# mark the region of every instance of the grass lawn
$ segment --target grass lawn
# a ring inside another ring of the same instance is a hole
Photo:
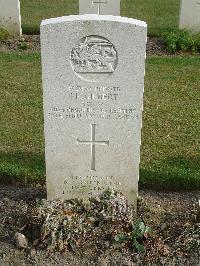
[[[157,36],[161,34],[166,31],[172,30],[178,27],[179,13],[180,0],[121,0],[121,15],[147,21],[148,25],[148,31],[149,35]],[[39,33],[39,26],[42,19],[73,14],[78,14],[78,0],[58,0],[60,1],[52,0],[21,0],[21,6],[22,22],[23,32],[27,34]]]
[[[189,189],[196,188],[200,185],[199,151],[198,140],[200,130],[198,122],[200,116],[199,109],[199,89],[200,61],[198,57],[179,57],[175,58],[165,57],[152,57],[147,59],[145,94],[145,102],[143,128],[142,152],[140,169],[141,173],[140,178],[140,183],[149,187],[166,188],[185,188]],[[45,177],[43,126],[42,99],[40,58],[40,54],[8,54],[0,53],[0,83],[1,111],[0,116],[1,124],[0,137],[1,141],[0,152],[0,180],[4,182],[14,180],[25,182],[40,181],[44,181]]]
[[[160,187],[165,188],[167,187],[180,189],[183,188],[200,188],[200,152],[199,139],[200,125],[199,121],[200,113],[199,89],[200,61],[198,56],[194,57],[182,57],[172,58],[166,57],[148,58],[146,68],[145,93],[143,127],[141,171],[141,184],[156,187],[158,183]]]

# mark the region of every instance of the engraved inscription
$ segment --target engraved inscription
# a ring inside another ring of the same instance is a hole
[[[119,177],[107,176],[99,176],[94,175],[90,176],[71,176],[65,179],[64,182],[62,189],[63,189],[63,194],[73,194],[77,193],[77,195],[81,195],[83,193],[88,193],[89,196],[94,196],[98,194],[100,192],[102,192],[109,188],[113,188],[115,190],[121,190],[122,183],[118,181],[116,181],[120,179]]]
[[[82,86],[78,85],[76,86],[72,86],[66,87],[66,94],[68,99],[72,99],[70,105],[64,105],[52,106],[48,113],[48,116],[53,118],[60,119],[78,119],[103,120],[115,120],[126,121],[135,120],[135,121],[139,119],[139,110],[133,106],[129,104],[127,105],[123,103],[123,105],[120,104],[120,100],[123,95],[124,91],[123,89],[117,86],[113,86],[109,87],[105,86]]]
[[[73,48],[71,52],[71,63],[73,68],[76,73],[112,73],[115,71],[117,64],[117,52],[113,44],[108,40],[102,37],[98,36],[95,36],[91,35],[93,36],[88,36],[81,39]]]
[[[103,1],[100,0],[96,1],[92,1],[93,6],[94,4],[98,4],[98,15],[102,14],[101,13],[101,4],[107,4],[107,1]]]
[[[132,120],[136,120],[140,117],[139,116],[135,108],[103,108],[99,107],[97,108],[89,107],[85,107],[81,108],[77,106],[77,107],[72,106],[74,107],[68,106],[70,107],[56,107],[52,108],[52,111],[48,113],[48,116],[51,117],[63,119],[87,119],[114,120],[123,120],[127,121]]]
[[[87,144],[91,145],[91,170],[96,171],[95,154],[95,146],[98,145],[105,145],[109,146],[109,140],[105,141],[96,141],[95,135],[96,125],[97,124],[91,124],[91,141],[81,141],[78,139],[77,138],[77,143],[80,144]]]

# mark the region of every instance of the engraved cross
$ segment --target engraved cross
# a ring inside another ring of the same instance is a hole
[[[91,145],[91,170],[97,171],[96,170],[96,161],[95,156],[96,158],[95,154],[96,155],[95,151],[96,145],[105,145],[109,146],[109,140],[105,141],[96,141],[95,133],[96,129],[96,124],[91,124],[91,140],[89,141],[81,141],[78,139],[77,138],[77,143],[80,144],[87,144]]]
[[[94,4],[98,4],[98,15],[102,14],[101,13],[101,4],[107,4],[107,1],[103,0],[99,0],[95,1],[92,1],[93,6]]]

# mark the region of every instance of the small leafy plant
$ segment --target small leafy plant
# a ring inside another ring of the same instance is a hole
[[[31,46],[31,44],[23,39],[19,41],[18,45],[17,45],[19,50],[26,50],[30,48]]]
[[[142,219],[140,219],[135,223],[132,222],[131,226],[132,228],[132,232],[128,235],[123,234],[119,234],[115,236],[115,241],[119,243],[130,241],[134,249],[135,248],[140,253],[145,251],[145,249],[142,243],[145,237],[149,234],[150,230],[151,229],[147,226],[145,224]]]
[[[163,40],[165,44],[167,51],[172,52],[174,53],[179,51],[188,52],[200,52],[200,36],[198,35],[192,35],[189,31],[185,30],[177,30],[179,31],[168,32],[163,34]]]
[[[18,45],[18,49],[21,50],[27,50],[28,48],[28,46],[26,42],[20,42]]]
[[[3,40],[7,39],[9,36],[10,35],[8,31],[2,28],[0,28],[0,41]]]

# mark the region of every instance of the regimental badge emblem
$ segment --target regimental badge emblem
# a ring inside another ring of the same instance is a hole
[[[110,41],[105,38],[99,36],[95,36],[91,35],[93,36],[88,36],[83,38],[78,42],[76,43],[71,52],[71,63],[73,68],[75,72],[80,73],[111,73],[115,71],[117,64],[117,52],[114,46]]]

